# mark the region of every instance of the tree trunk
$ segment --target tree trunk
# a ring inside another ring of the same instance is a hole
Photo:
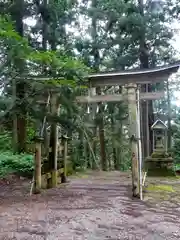
[[[24,80],[25,79],[20,79],[17,81],[16,79],[16,88],[17,106],[18,110],[17,123],[17,127],[18,151],[19,153],[27,151],[26,150],[26,120],[27,110],[26,105],[27,107],[25,95],[26,91],[26,84]],[[24,4],[24,0],[16,0],[15,4],[14,5],[11,10],[11,15],[14,22],[15,20],[15,29],[22,38],[24,33],[23,28],[23,22]],[[18,71],[20,76],[23,73],[25,66],[24,60],[22,59],[17,59],[15,63],[17,71]]]
[[[42,22],[43,20],[42,31],[42,48],[45,52],[47,50],[47,46],[48,34],[48,26],[47,19],[45,17],[46,15],[45,14],[41,14]],[[44,12],[47,12],[48,0],[43,0],[43,4]]]
[[[142,143],[143,147],[143,158],[146,158],[152,151],[152,144],[153,138],[152,134],[151,127],[154,121],[153,106],[152,101],[148,101],[146,104],[146,102],[142,102],[141,106],[142,120],[141,124],[142,126],[142,131],[143,139]],[[145,25],[143,30],[142,28],[142,31],[141,36],[139,40],[140,42],[140,58],[139,56],[140,62],[140,67],[141,69],[145,69],[149,68],[149,50],[146,43],[145,32]],[[142,17],[144,17],[144,7],[143,0],[138,0],[139,6],[139,11]],[[142,86],[143,91],[152,91],[151,86],[149,83],[146,87],[146,85]]]
[[[13,152],[16,153],[18,149],[17,150],[18,145],[18,141],[17,126],[17,116],[15,112],[13,114],[13,131],[12,142]],[[14,101],[15,104],[16,102],[16,83],[15,79],[12,79],[12,94]],[[15,106],[16,108],[16,103]]]

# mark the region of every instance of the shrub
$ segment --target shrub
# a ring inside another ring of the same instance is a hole
[[[8,151],[12,149],[12,145],[11,134],[8,132],[4,131],[4,132],[0,134],[0,151]]]
[[[34,166],[33,161],[33,157],[32,155],[24,154],[18,154],[14,155],[13,153],[9,151],[10,152],[0,152],[0,177],[4,177],[11,173],[26,177],[31,177],[33,173]]]

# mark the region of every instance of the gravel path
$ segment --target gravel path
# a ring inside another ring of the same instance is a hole
[[[127,175],[117,172],[101,173],[92,174],[81,179],[75,178],[71,180],[70,184],[62,186],[58,188],[49,190],[39,195],[27,197],[27,187],[21,187],[22,181],[17,185],[0,186],[0,240],[16,239],[21,240],[40,239],[53,240],[104,240],[108,239],[113,240],[123,240],[127,239],[132,240],[147,240],[180,239],[180,206],[172,207],[163,206],[157,207],[131,198],[130,187],[131,182]],[[22,191],[22,188],[26,189]]]

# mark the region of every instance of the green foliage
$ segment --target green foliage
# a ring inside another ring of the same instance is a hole
[[[177,128],[175,133],[173,137],[174,139],[173,150],[172,148],[173,152],[173,156],[175,161],[175,164],[180,164],[180,126],[178,125],[177,124]]]
[[[12,148],[12,141],[11,137],[12,139],[10,132],[4,131],[4,132],[0,134],[0,149],[1,153],[3,151],[10,151]]]
[[[180,163],[176,163],[175,165],[174,163],[174,171],[179,171],[180,169]]]
[[[32,177],[33,170],[34,166],[33,156],[28,154],[13,154],[12,151],[12,136],[11,132],[10,132],[5,131],[0,134],[0,177],[4,177],[11,173],[26,177]],[[31,135],[31,128],[29,128],[29,135]]]
[[[33,156],[31,155],[24,154],[16,155],[12,154],[12,152],[8,151],[10,152],[0,152],[0,177],[4,177],[11,173],[26,177],[32,177],[34,166]]]

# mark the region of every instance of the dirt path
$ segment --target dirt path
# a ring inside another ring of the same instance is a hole
[[[0,240],[16,239],[21,240],[39,239],[56,240],[103,240],[108,239],[113,240],[124,239],[137,240],[147,240],[180,239],[180,205],[166,207],[162,204],[158,207],[151,205],[146,202],[142,203],[139,201],[131,199],[130,190],[130,179],[126,174],[116,173],[105,173],[86,176],[80,179],[74,178],[70,184],[56,189],[52,189],[40,195],[29,198],[26,194],[19,191],[21,183],[17,186],[10,185],[5,188],[1,186],[0,193]]]

